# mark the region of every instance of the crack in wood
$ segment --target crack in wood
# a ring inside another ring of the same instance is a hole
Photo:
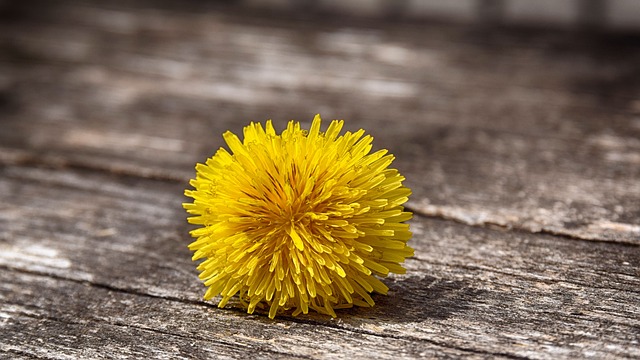
[[[430,218],[451,221],[468,226],[475,227],[481,227],[486,228],[495,227],[503,230],[520,232],[532,234],[539,234],[550,235],[571,240],[585,241],[603,243],[614,243],[636,248],[640,246],[638,242],[634,241],[620,240],[595,239],[590,237],[580,236],[570,232],[561,230],[553,230],[541,225],[540,229],[533,230],[529,227],[524,226],[513,223],[506,224],[488,220],[476,221],[471,222],[463,216],[447,215],[445,211],[440,211],[438,206],[432,206],[435,210],[426,211],[417,205],[408,204],[404,207],[416,215]]]
[[[75,321],[71,319],[24,312],[18,312],[19,315],[36,319],[44,319],[65,324],[82,325],[87,325],[87,322],[95,322],[110,325],[115,327],[132,328],[148,332],[189,340],[198,340],[211,342],[233,348],[253,349],[250,345],[239,344],[235,342],[225,341],[220,338],[215,339],[196,336],[187,336],[177,333],[135,324],[116,321],[111,321],[97,317],[87,317],[83,318],[84,321]],[[297,354],[271,350],[272,349],[262,348],[259,350],[276,355],[294,356],[297,358],[310,359],[313,357],[303,356]],[[124,290],[92,283],[87,284],[112,291],[117,291],[131,295],[144,296],[148,296],[148,294],[125,291]],[[75,281],[71,279],[63,278],[52,276],[47,276],[49,277],[65,281]],[[23,304],[4,302],[4,304],[13,305],[24,307]],[[177,299],[162,297],[156,297],[164,300],[177,301]],[[36,275],[43,276],[41,274],[30,272],[23,272],[32,275]],[[47,310],[33,306],[28,306],[35,309]],[[184,303],[189,303],[184,301],[178,301]],[[78,282],[81,283],[86,283],[88,282]]]
[[[528,274],[524,271],[516,273],[514,272],[504,271],[494,267],[475,265],[457,264],[445,263],[414,256],[412,259],[429,264],[440,265],[445,265],[458,268],[472,270],[480,270],[513,277],[515,278],[522,279],[550,284],[561,284],[563,283],[577,285],[583,287],[595,289],[620,291],[640,294],[640,289],[637,290],[632,288],[627,287],[623,288],[622,283],[620,288],[616,288],[601,286],[597,284],[574,281],[567,279],[555,279],[550,277],[532,276]],[[627,274],[618,274],[627,276]]]
[[[81,162],[63,158],[63,157],[25,153],[11,156],[2,156],[2,150],[0,147],[0,166],[22,166],[60,170],[67,169],[103,173],[126,178],[136,178],[187,184],[187,180],[182,176],[165,172],[152,170],[142,171],[138,168],[103,166],[96,162]],[[632,241],[618,240],[614,241],[603,239],[588,238],[559,230],[552,230],[542,227],[538,230],[532,230],[526,227],[511,223],[507,225],[492,221],[470,222],[463,217],[449,215],[441,211],[426,211],[418,206],[410,203],[405,205],[406,209],[419,216],[427,218],[451,221],[468,226],[485,228],[490,227],[496,227],[504,230],[536,234],[544,234],[574,240],[607,243],[613,242],[623,245],[638,247],[638,243]]]
[[[380,338],[386,338],[406,341],[427,343],[441,347],[481,355],[500,356],[512,359],[524,359],[526,358],[507,353],[499,352],[491,352],[463,346],[458,346],[440,341],[425,338],[410,336],[402,336],[386,333],[380,333],[359,328],[353,327],[347,327],[324,321],[287,316],[282,316],[281,319],[287,321],[300,324],[325,327],[347,332],[372,336]],[[119,292],[125,294],[176,302],[184,304],[205,307],[213,309],[219,309],[215,305],[202,301],[195,301],[169,296],[162,296],[136,291],[130,289],[115,287],[111,285],[76,279],[61,276],[0,265],[0,269],[17,272],[34,276],[39,276],[64,281],[87,285],[109,291]],[[125,323],[109,321],[99,318],[91,317],[86,319],[100,322],[115,326],[134,327],[142,330],[164,334],[189,339],[210,341],[212,339],[196,337],[188,337],[178,334],[142,326],[137,326]],[[71,324],[83,324],[83,322],[76,322],[58,317],[31,314],[29,313],[23,313],[24,316],[46,319]],[[246,315],[244,309],[234,307],[224,309],[240,315]],[[264,350],[271,353],[285,355],[289,355],[299,357],[298,354],[287,353],[270,350]],[[231,346],[238,346],[238,343],[220,341],[218,338],[217,342]],[[8,301],[4,304],[10,304]],[[14,304],[22,306],[22,304]]]

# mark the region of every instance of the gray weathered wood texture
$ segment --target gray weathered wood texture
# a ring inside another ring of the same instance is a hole
[[[639,358],[640,346],[640,41],[638,37],[459,27],[441,24],[377,22],[316,16],[272,14],[267,16],[204,2],[86,1],[2,2],[0,30],[0,357],[13,358],[399,358],[435,357],[506,358]],[[340,311],[338,320],[314,314],[270,320],[264,315],[246,315],[236,303],[222,309],[200,299],[204,292],[186,246],[190,241],[181,196],[195,165],[223,145],[221,133],[228,129],[238,133],[247,122],[272,118],[281,129],[291,117],[307,125],[317,111],[326,119],[345,118],[349,129],[364,128],[375,137],[376,146],[390,149],[414,193],[408,206],[418,215],[411,221],[416,255],[407,261],[408,275],[389,277],[390,296],[375,296],[375,308]]]

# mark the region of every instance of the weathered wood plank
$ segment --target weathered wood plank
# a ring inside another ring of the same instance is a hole
[[[172,357],[385,358],[409,357],[534,358],[640,358],[640,174],[639,39],[631,37],[584,38],[568,33],[479,31],[444,25],[360,22],[345,23],[336,19],[267,17],[199,2],[62,1],[3,4],[0,36],[0,356],[32,358]],[[236,303],[223,310],[201,300],[203,290],[186,246],[190,242],[181,195],[194,166],[222,145],[220,134],[228,128],[238,133],[247,121],[274,118],[281,129],[289,117],[308,122],[315,112],[348,120],[348,129],[365,128],[376,137],[377,146],[391,149],[414,194],[409,207],[432,218],[417,216],[412,223],[416,256],[407,261],[408,275],[389,278],[390,296],[377,296],[374,309],[347,309],[335,320],[314,314],[270,320],[260,315],[246,315]],[[433,218],[443,218],[488,228],[471,227]]]
[[[0,159],[6,163],[36,162],[98,168],[116,172],[184,181],[193,175],[192,167],[222,145],[219,134],[229,128],[238,133],[246,122],[272,117],[282,126],[286,119],[310,120],[315,111],[330,117],[347,118],[349,129],[365,128],[376,136],[377,146],[391,148],[415,193],[410,206],[421,213],[476,225],[495,224],[509,228],[548,232],[584,239],[639,244],[640,240],[640,124],[636,118],[640,93],[637,38],[585,39],[567,33],[485,32],[438,25],[363,22],[349,27],[335,22],[262,17],[190,4],[187,10],[176,12],[170,2],[158,5],[166,9],[148,9],[148,5],[125,2],[102,5],[64,1],[19,9],[20,17],[0,25],[0,86],[5,112],[0,133]],[[625,57],[608,55],[625,52]]]
[[[0,292],[0,306],[13,337],[1,336],[2,349],[16,349],[29,331],[36,331],[21,349],[37,356],[42,345],[35,342],[56,328],[71,336],[51,340],[50,354],[61,354],[89,328],[105,329],[103,334],[92,335],[83,343],[89,356],[106,344],[128,343],[123,334],[114,341],[108,338],[122,326],[133,337],[165,342],[158,351],[171,351],[180,337],[202,351],[238,357],[245,351],[253,354],[257,351],[275,352],[284,356],[322,356],[353,357],[366,349],[384,358],[397,358],[394,349],[404,349],[407,356],[494,356],[544,358],[597,356],[640,357],[640,308],[638,302],[640,252],[637,246],[575,240],[565,241],[553,236],[469,227],[454,223],[417,217],[412,222],[416,256],[407,262],[408,274],[386,280],[391,289],[390,296],[376,296],[376,308],[344,310],[336,320],[313,314],[296,318],[282,317],[273,322],[262,316],[247,316],[232,303],[234,311],[218,309],[199,301],[203,291],[189,258],[180,184],[122,176],[110,176],[94,171],[5,166],[0,177],[0,193],[6,194],[0,213]],[[142,344],[121,350],[123,355],[151,351]],[[218,349],[217,343],[242,350]]]
[[[1,273],[4,302],[0,311],[5,319],[3,328],[10,336],[2,340],[1,347],[49,357],[66,356],[99,357],[106,349],[110,357],[143,357],[200,358],[244,358],[262,356],[281,358],[396,358],[400,355],[456,357],[482,355],[469,350],[457,349],[431,342],[393,336],[357,328],[351,329],[336,325],[335,321],[295,319],[273,321],[263,316],[220,310],[204,303],[187,302],[123,292],[94,285],[17,272]],[[48,293],[46,297],[35,296],[30,292],[36,289]],[[41,345],[37,339],[46,339],[47,345]],[[65,336],[50,336],[58,332]]]

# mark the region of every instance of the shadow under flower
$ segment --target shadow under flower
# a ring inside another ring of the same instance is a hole
[[[342,310],[338,317],[349,317],[365,319],[375,319],[391,323],[416,322],[427,320],[444,320],[457,313],[463,312],[470,308],[473,301],[477,302],[487,291],[470,287],[468,283],[463,281],[440,279],[428,276],[407,276],[409,277],[389,278],[385,282],[389,288],[388,295],[374,295],[375,306],[371,308],[356,307],[349,309]]]
[[[226,307],[261,322],[270,323],[286,320],[293,320],[297,322],[315,322],[327,324],[337,320],[347,322],[356,325],[374,320],[387,323],[401,323],[420,322],[430,320],[444,320],[453,315],[462,313],[473,307],[474,302],[481,302],[488,291],[471,287],[469,282],[464,281],[441,279],[429,276],[402,276],[384,279],[385,284],[389,287],[388,295],[376,294],[371,294],[376,304],[372,307],[355,307],[344,309],[336,309],[338,319],[334,319],[324,314],[320,314],[314,311],[294,317],[289,313],[281,313],[274,321],[266,316],[268,309],[260,304],[256,309],[254,314],[246,314],[246,309],[239,304],[235,298]]]

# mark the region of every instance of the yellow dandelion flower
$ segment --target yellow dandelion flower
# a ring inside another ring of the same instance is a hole
[[[269,307],[269,317],[273,319],[279,309],[295,309],[292,314],[307,313],[309,309],[336,317],[335,309],[356,306],[373,306],[372,292],[386,294],[389,288],[378,279],[391,273],[405,273],[401,263],[414,253],[407,243],[411,236],[407,222],[413,215],[402,207],[412,192],[402,184],[405,178],[395,169],[388,168],[394,159],[385,149],[371,153],[373,139],[362,130],[340,134],[344,122],[335,120],[322,133],[320,116],[316,115],[309,131],[303,130],[298,122],[291,121],[279,136],[269,120],[265,127],[255,122],[244,128],[244,140],[227,131],[223,136],[231,151],[221,148],[204,164],[196,164],[196,178],[189,181],[195,190],[185,190],[185,196],[193,198],[193,202],[182,204],[189,214],[188,223],[201,225],[190,233],[196,240],[188,246],[194,252],[193,260],[205,259],[199,264],[200,278],[208,288],[204,296],[206,300],[221,295],[220,308],[236,295],[250,314],[257,307]]]

